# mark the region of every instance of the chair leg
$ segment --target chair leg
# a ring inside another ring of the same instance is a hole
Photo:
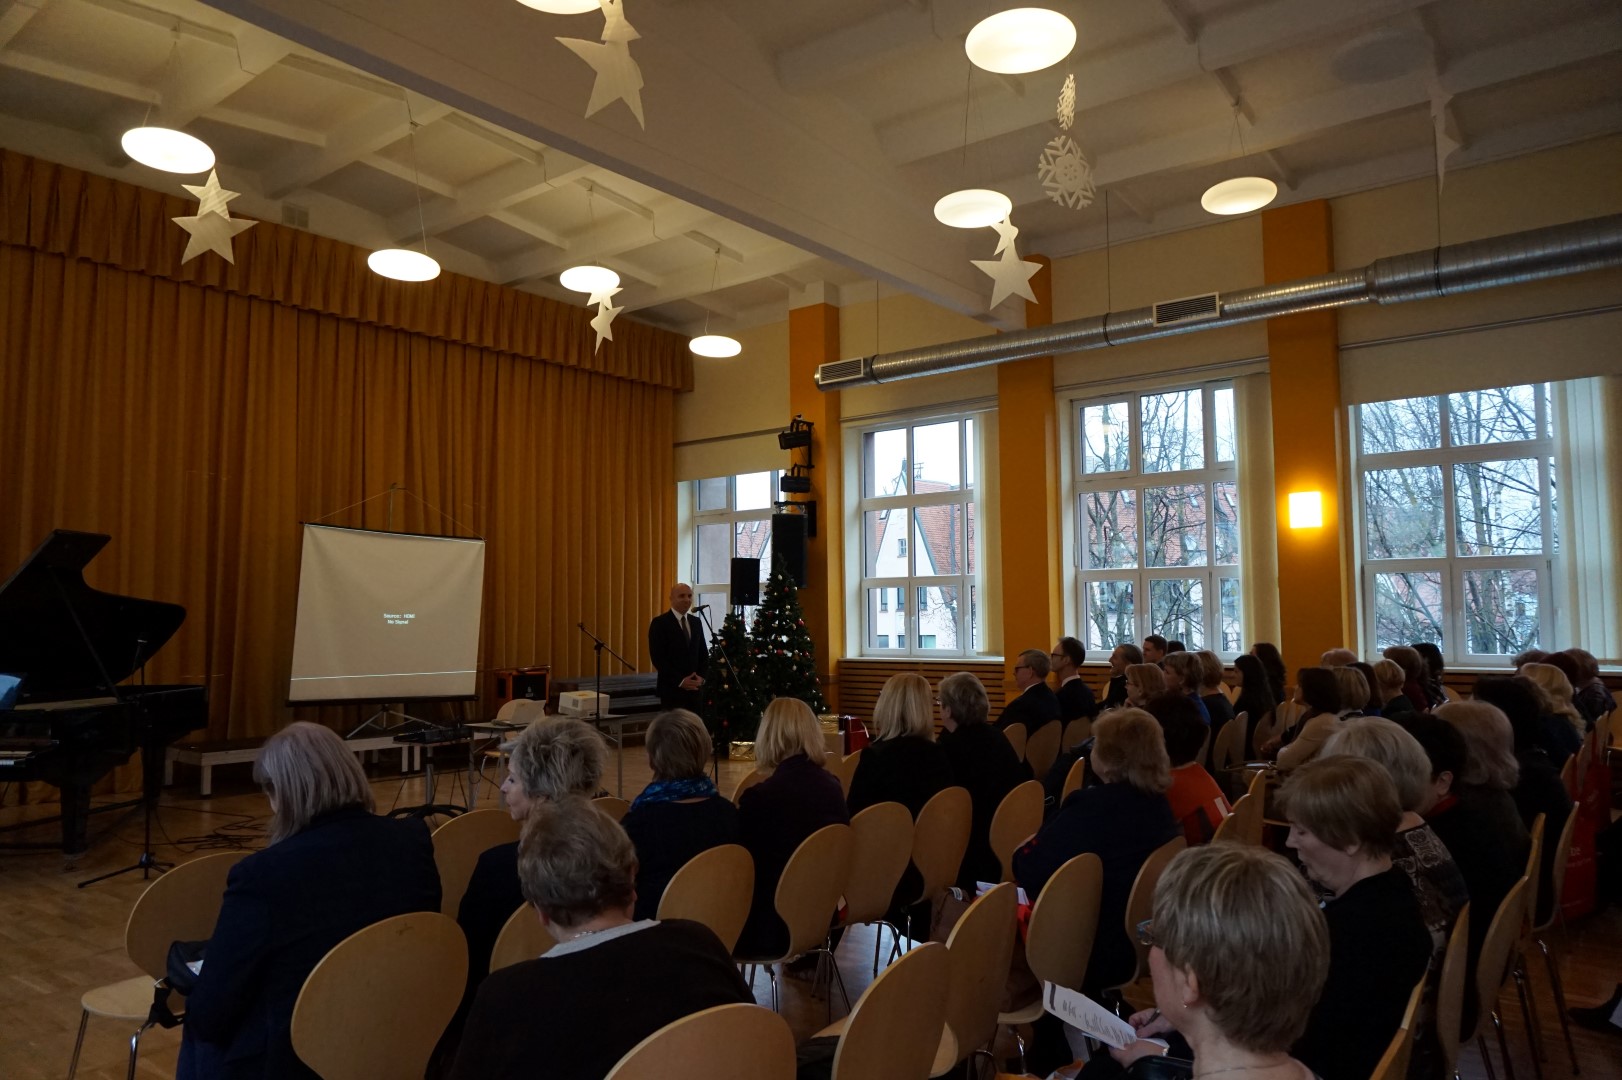
[[[74,1080],[82,1049],[89,1017],[88,1011],[81,1009],[81,1018],[67,1080]]]
[[[1496,1074],[1491,1061],[1484,1034],[1479,1034],[1477,1038],[1478,1048],[1481,1054],[1484,1070],[1489,1080],[1496,1080]]]
[[[1562,982],[1555,957],[1544,940],[1540,936],[1537,943],[1545,959],[1555,1000],[1556,1007],[1572,1066],[1572,1075],[1580,1075],[1580,1068],[1577,1060],[1568,1017]]]
[[[1505,1032],[1500,1014],[1495,1009],[1491,1014],[1492,1023],[1496,1032],[1507,1080],[1515,1080],[1515,1070],[1508,1046]]]
[[[779,990],[777,964],[766,965],[770,981],[772,1006],[773,1012],[780,1012]]]
[[[1027,1050],[1024,1038],[1017,1025],[1010,1025],[1010,1030],[1014,1037],[1018,1051],[1021,1075],[1027,1074]]]
[[[139,1045],[141,1037],[148,1028],[153,1025],[150,1021],[141,1025],[132,1035],[130,1039],[130,1052],[127,1076],[128,1080],[135,1080]]]
[[[852,1004],[834,953],[830,950],[825,952],[830,968],[832,976],[832,982],[837,982],[845,1008],[847,1014],[852,1010]],[[831,1017],[832,987],[830,984],[829,995],[830,1023]]]
[[[1542,1060],[1544,1056],[1542,1046],[1542,1034],[1535,1011],[1535,1005],[1524,962],[1524,956],[1520,954],[1517,958],[1512,972],[1527,1032],[1532,1061],[1537,1080],[1543,1080]]]

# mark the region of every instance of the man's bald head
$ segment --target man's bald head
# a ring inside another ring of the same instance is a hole
[[[671,588],[669,596],[672,610],[680,614],[685,614],[690,610],[693,600],[693,592],[691,586],[685,583],[678,583]]]

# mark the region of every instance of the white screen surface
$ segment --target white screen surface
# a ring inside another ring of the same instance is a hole
[[[381,702],[440,697],[467,697],[475,695],[485,552],[484,541],[305,525],[288,701],[351,701]]]

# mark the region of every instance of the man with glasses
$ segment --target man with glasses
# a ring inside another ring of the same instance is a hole
[[[1015,724],[1024,724],[1028,737],[1033,735],[1048,723],[1059,722],[1061,714],[1058,698],[1046,682],[1050,667],[1049,655],[1039,650],[1024,650],[1018,655],[1014,669],[1014,680],[1020,691],[1019,695],[1007,704],[995,726],[1002,731]]]
[[[1077,638],[1067,636],[1059,639],[1050,655],[1051,665],[1059,683],[1056,696],[1059,703],[1061,720],[1066,723],[1083,717],[1090,719],[1096,715],[1098,708],[1094,694],[1081,677],[1080,667],[1085,661],[1085,649]]]

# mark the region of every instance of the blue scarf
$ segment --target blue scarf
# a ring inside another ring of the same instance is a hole
[[[706,776],[688,778],[652,781],[633,801],[631,809],[658,803],[681,801],[687,799],[716,796],[717,790],[711,779]]]

